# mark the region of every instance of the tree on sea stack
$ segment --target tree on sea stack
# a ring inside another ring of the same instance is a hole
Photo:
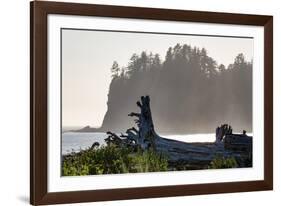
[[[115,61],[114,61],[112,66],[111,69],[112,74],[112,78],[114,78],[118,77],[120,70],[118,63]]]

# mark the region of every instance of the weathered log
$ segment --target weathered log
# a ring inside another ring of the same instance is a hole
[[[134,127],[127,130],[125,136],[123,133],[120,137],[112,132],[108,132],[110,140],[106,140],[109,142],[120,145],[134,145],[145,150],[152,149],[156,152],[166,155],[170,166],[177,165],[184,165],[184,169],[202,169],[207,168],[210,163],[216,156],[241,158],[241,156],[251,156],[251,150],[250,146],[253,141],[244,135],[242,141],[242,137],[232,134],[232,130],[231,126],[224,124],[216,129],[216,141],[212,143],[187,143],[175,140],[172,140],[161,137],[155,132],[154,127],[150,106],[150,100],[149,96],[142,96],[141,101],[137,101],[137,105],[140,109],[140,113],[130,113],[129,116],[136,117],[135,121],[137,125],[138,129],[134,128]]]
[[[222,125],[216,129],[216,143],[222,143],[224,144],[224,148],[228,150],[241,151],[252,152],[252,137],[247,135],[245,130],[243,130],[243,134],[234,134],[233,135],[231,126],[230,126],[226,124]]]
[[[233,134],[231,135],[226,135],[224,139],[224,148],[228,150],[239,151],[252,152],[252,137],[244,134]]]

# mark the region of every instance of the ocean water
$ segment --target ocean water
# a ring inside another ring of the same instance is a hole
[[[101,146],[106,144],[104,140],[107,136],[106,133],[98,133],[76,132],[64,132],[62,135],[62,155],[67,154],[73,152],[77,152],[84,149],[91,147],[94,142],[98,142]],[[172,135],[164,135],[158,134],[161,136],[168,139],[172,139],[181,141],[186,142],[214,142],[215,140],[215,134],[191,134],[181,135],[183,134],[177,135],[178,134]]]

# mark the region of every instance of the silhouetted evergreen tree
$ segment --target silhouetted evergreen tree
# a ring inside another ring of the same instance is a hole
[[[120,70],[120,69],[117,62],[115,61],[114,61],[112,66],[111,69],[112,76],[113,78],[118,77]]]

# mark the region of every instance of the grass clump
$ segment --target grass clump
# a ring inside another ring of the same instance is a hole
[[[238,166],[238,164],[235,158],[233,157],[228,157],[216,156],[211,162],[209,168],[210,169],[215,169],[232,168],[237,168]]]

